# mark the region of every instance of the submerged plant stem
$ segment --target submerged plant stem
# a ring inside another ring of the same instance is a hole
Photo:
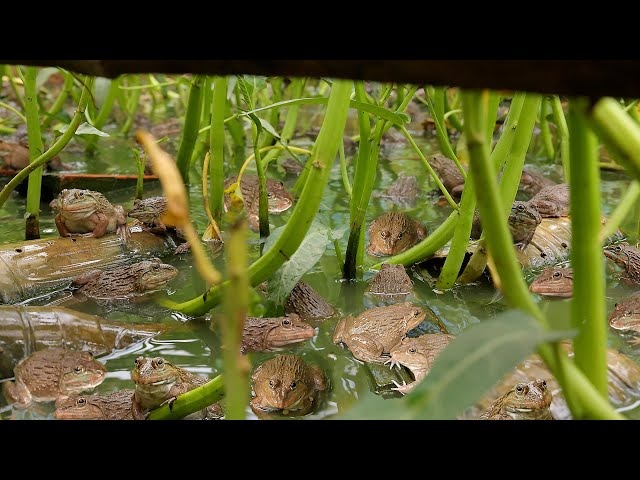
[[[24,90],[25,111],[27,119],[27,129],[29,145],[29,152],[30,162],[33,163],[38,157],[42,155],[44,148],[40,128],[39,111],[36,87],[37,67],[26,67]],[[40,238],[39,227],[39,212],[41,193],[42,173],[43,167],[39,167],[32,172],[29,176],[26,206],[26,211],[28,215],[26,223],[25,236],[26,240],[36,239]]]
[[[196,75],[193,80],[190,88],[188,104],[185,119],[179,150],[177,155],[176,162],[179,171],[185,184],[189,184],[189,171],[191,164],[191,159],[195,145],[197,139],[202,111],[202,87],[205,77],[202,75]]]

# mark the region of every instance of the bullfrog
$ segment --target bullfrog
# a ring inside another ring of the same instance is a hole
[[[451,196],[455,198],[460,198],[464,187],[464,178],[454,161],[441,154],[435,154],[429,158],[429,163],[434,170],[438,175],[442,183],[447,189]]]
[[[554,297],[569,298],[572,296],[573,282],[573,272],[571,268],[552,267],[548,267],[543,270],[541,275],[529,286],[529,290],[540,295]]]
[[[20,170],[28,166],[30,162],[30,155],[27,141],[17,143],[13,142],[0,140],[0,158],[2,161],[2,167],[11,170]],[[45,169],[50,170],[63,170],[68,168],[68,165],[62,163],[59,157],[57,155],[45,164]]]
[[[616,304],[609,318],[609,325],[613,328],[620,331],[636,333],[640,334],[640,292],[639,292]],[[636,344],[640,344],[640,339],[635,339],[630,342]]]
[[[394,203],[409,204],[415,203],[419,190],[417,180],[415,176],[408,176],[400,175],[395,182],[386,189],[380,194],[380,197],[391,199]]]
[[[548,388],[545,380],[538,379],[527,383],[522,382],[515,384],[513,388],[493,402],[479,417],[480,420],[553,420],[550,408],[553,397]]]
[[[427,229],[417,221],[402,212],[388,212],[379,216],[370,223],[369,230],[369,242],[366,248],[366,252],[370,255],[379,256],[395,255],[413,246],[427,236]]]
[[[319,322],[335,316],[337,312],[328,302],[309,285],[303,281],[299,281],[291,291],[285,303],[285,313],[290,314],[298,314],[303,320]]]
[[[553,185],[542,188],[529,202],[531,206],[535,207],[542,218],[567,216],[570,212],[569,194],[570,195],[569,185],[564,183]]]
[[[408,332],[420,324],[427,315],[423,309],[409,302],[399,304],[370,308],[356,317],[348,316],[340,320],[337,325],[332,339],[335,344],[344,343],[349,349],[355,358],[365,362],[383,363],[388,359],[389,353],[405,336]]]
[[[54,413],[55,418],[61,420],[133,420],[132,407],[132,401],[134,390],[126,389],[106,394],[85,395],[77,396],[65,397],[56,402],[56,409]]]
[[[14,368],[15,382],[3,382],[3,392],[8,402],[19,408],[25,408],[33,401],[37,402],[54,401],[61,395],[76,394],[93,388],[102,383],[105,378],[106,370],[105,366],[94,358],[90,352],[82,352],[54,348],[37,351],[22,361]]]
[[[158,258],[154,258],[129,265],[118,267],[112,270],[105,270],[95,269],[78,276],[73,280],[72,285],[80,287],[77,292],[91,298],[111,300],[120,299],[128,299],[134,297],[139,297],[161,288],[178,274],[177,269],[170,265],[162,263]]]
[[[632,246],[625,242],[612,245],[610,245],[604,248],[604,255],[615,262],[620,267],[624,269],[625,273],[621,278],[623,282],[629,285],[636,285],[640,284],[640,250]]]
[[[412,390],[427,374],[435,359],[455,338],[452,334],[426,334],[416,337],[405,337],[394,347],[390,350],[390,358],[384,364],[390,363],[390,368],[402,365],[409,369],[413,375],[415,381],[406,385],[401,385],[397,384],[395,390],[405,394]]]
[[[311,338],[315,335],[315,329],[310,325],[301,320],[299,316],[295,313],[284,317],[267,318],[251,317],[247,317],[244,324],[241,347],[241,352],[246,353],[250,351],[264,351],[284,346]]]
[[[131,372],[131,377],[136,385],[132,401],[132,410],[133,418],[137,420],[145,419],[149,411],[159,407],[165,403],[171,403],[181,394],[201,386],[208,382],[207,378],[193,374],[179,367],[173,365],[161,357],[152,358],[140,356],[135,361],[135,367]],[[211,406],[189,415],[184,418],[195,419],[201,419],[221,416],[221,408],[217,403]]]
[[[371,280],[365,292],[388,297],[392,301],[403,300],[411,291],[413,287],[413,282],[407,273],[403,265],[399,264],[391,264],[383,263],[379,271]]]
[[[514,201],[509,214],[508,221],[508,225],[515,245],[518,250],[523,251],[534,236],[536,228],[543,221],[536,208],[530,205],[529,202],[519,201]],[[472,240],[480,238],[482,230],[479,213],[476,209],[473,221],[471,235]]]
[[[143,229],[153,234],[158,235],[166,234],[168,229],[175,231],[176,237],[181,240],[186,240],[182,229],[176,225],[166,224],[166,220],[164,216],[167,211],[167,201],[165,197],[157,196],[142,200],[136,199],[132,208],[128,213],[128,216],[137,219],[136,225],[141,225]],[[184,253],[190,249],[190,244],[186,241],[175,249],[174,254]]]
[[[249,218],[249,225],[252,230],[257,231],[258,227],[259,195],[259,181],[257,175],[243,174],[241,182],[241,189],[245,207]],[[266,184],[268,200],[268,209],[269,213],[280,213],[285,211],[293,205],[293,199],[282,182],[271,179],[267,179]],[[226,189],[237,181],[237,176],[228,177],[224,182],[224,188]],[[224,203],[227,211],[232,201],[229,196],[225,194]]]
[[[525,167],[523,170],[520,180],[519,186],[519,190],[533,197],[541,190],[546,187],[555,185],[555,182],[545,177],[531,168]]]
[[[281,410],[284,415],[305,415],[311,410],[317,392],[328,389],[328,381],[324,373],[318,366],[306,364],[301,357],[294,355],[278,355],[258,366],[251,375],[253,395],[250,405],[253,411],[259,416],[264,412]]]
[[[55,218],[55,222],[60,235],[67,238],[73,234],[84,234],[98,238],[106,234],[117,230],[118,236],[126,242],[129,237],[125,213],[121,206],[114,206],[100,193],[92,190],[72,189],[65,189],[60,192],[59,196],[50,202],[50,207],[58,212]]]

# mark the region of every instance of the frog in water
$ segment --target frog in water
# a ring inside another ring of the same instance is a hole
[[[413,282],[407,273],[404,266],[400,264],[391,264],[383,263],[379,271],[371,280],[365,292],[381,296],[381,298],[387,298],[391,301],[402,301],[407,295],[411,293],[413,286]]]
[[[571,268],[552,267],[548,267],[543,270],[541,275],[529,286],[529,290],[534,293],[544,296],[554,297],[569,298],[572,296],[573,282],[573,272]]]
[[[106,369],[104,365],[96,360],[90,352],[82,352],[53,348],[37,351],[22,361],[14,368],[15,382],[3,382],[3,392],[8,402],[19,408],[25,408],[33,401],[37,402],[54,401],[61,395],[77,394],[86,390],[90,390],[103,382],[106,374]]]
[[[158,235],[166,234],[169,228],[174,230],[177,238],[181,240],[185,240],[184,234],[181,228],[174,225],[166,224],[166,220],[164,217],[168,207],[166,198],[162,196],[157,196],[142,200],[136,199],[132,208],[128,213],[128,216],[137,219],[136,225],[141,225],[143,229],[153,234]],[[186,241],[175,249],[174,254],[184,253],[190,249],[190,244]]]
[[[2,160],[3,168],[11,170],[20,170],[28,166],[30,162],[30,155],[28,145],[28,141],[25,139],[17,143],[9,141],[0,140],[0,160]],[[56,170],[56,171],[68,169],[68,165],[62,163],[58,155],[57,155],[45,164],[44,168],[48,170]]]
[[[335,344],[344,343],[349,349],[355,358],[365,362],[384,363],[388,358],[390,351],[405,337],[406,333],[420,324],[424,319],[426,315],[425,311],[419,307],[409,302],[387,306],[376,307],[366,310],[356,317],[348,316],[340,320],[336,326],[333,338]]]
[[[388,212],[379,216],[370,223],[369,230],[369,242],[366,248],[366,252],[370,255],[379,256],[395,255],[413,246],[427,236],[427,229],[417,221],[402,212]]]
[[[303,281],[299,281],[292,290],[289,295],[285,304],[285,313],[290,314],[298,314],[303,320],[319,322],[335,316],[337,312],[327,301],[310,286]]]
[[[196,375],[174,365],[160,357],[153,358],[140,356],[135,361],[135,366],[130,375],[136,386],[132,401],[132,413],[135,420],[145,419],[149,411],[159,407],[165,403],[171,403],[181,394],[201,386],[208,382],[207,378]],[[222,416],[222,411],[219,404],[215,404],[185,417],[191,419],[218,418]]]
[[[417,180],[415,176],[408,176],[400,175],[395,182],[386,189],[380,194],[380,198],[388,198],[395,203],[404,204],[414,204],[419,191]]]
[[[536,208],[532,206],[527,202],[519,201],[514,201],[509,214],[508,221],[508,225],[516,248],[521,251],[524,250],[534,236],[537,226],[541,223],[542,219]],[[474,215],[471,238],[476,239],[480,238],[482,230],[480,218],[477,210]]]
[[[241,346],[241,352],[246,353],[250,351],[265,351],[284,346],[311,338],[315,335],[315,329],[310,325],[301,320],[299,316],[295,313],[285,317],[269,318],[247,317],[244,323]]]
[[[414,377],[415,381],[409,384],[403,385],[396,384],[394,390],[398,391],[404,395],[413,389],[427,374],[435,359],[455,338],[453,335],[445,334],[424,334],[417,337],[405,337],[395,347],[391,349],[390,358],[384,364],[390,363],[390,368],[401,365],[409,369]]]
[[[622,282],[628,285],[640,285],[640,250],[625,242],[612,245],[610,245],[604,248],[604,255],[611,260],[612,260],[620,267],[624,269],[625,274],[621,278]]]
[[[249,218],[249,225],[252,230],[256,231],[260,228],[258,226],[259,204],[259,178],[255,175],[246,174],[242,176],[240,185],[245,207]],[[266,184],[268,200],[268,213],[280,213],[285,211],[293,205],[293,199],[282,182],[270,179],[266,179]],[[224,182],[224,189],[229,188],[233,183],[237,182],[237,176],[228,177]],[[230,197],[225,194],[224,202],[225,210],[229,209],[231,202]]]
[[[562,183],[542,188],[528,203],[537,210],[542,218],[568,216],[570,212],[570,194],[569,185]]]
[[[88,395],[65,397],[56,402],[56,409],[54,413],[55,418],[61,420],[133,420],[132,407],[132,398],[135,390],[127,389],[105,394]]]
[[[178,274],[177,269],[170,265],[162,263],[158,258],[153,258],[129,265],[118,267],[112,270],[92,270],[77,277],[72,281],[72,286],[79,286],[77,293],[93,298],[110,300],[121,299],[128,299],[134,297],[139,297],[161,288]]]
[[[539,379],[528,383],[518,383],[510,390],[505,394],[496,400],[479,416],[479,420],[553,420],[550,408],[553,397],[550,391],[548,390],[546,381]]]
[[[281,410],[284,415],[304,415],[310,412],[317,392],[328,389],[328,381],[323,371],[318,366],[306,364],[301,357],[294,355],[278,355],[258,366],[251,375],[253,395],[250,405],[252,409],[259,417],[265,412]]]
[[[116,231],[121,239],[126,242],[129,237],[129,231],[126,225],[126,217],[122,206],[114,206],[100,193],[92,190],[72,189],[63,189],[59,196],[50,202],[50,207],[58,212],[55,218],[55,222],[60,235],[67,238],[73,234],[84,234],[98,238],[107,233]]]
[[[609,325],[613,328],[620,331],[638,334],[640,334],[640,292],[638,292],[623,301],[616,303],[614,309],[609,318]],[[635,338],[630,343],[635,345],[640,344],[640,339]]]
[[[555,182],[545,177],[531,168],[525,167],[522,173],[519,184],[519,190],[533,197],[543,188],[555,185]]]
[[[450,194],[453,198],[460,198],[464,187],[465,179],[454,161],[441,154],[435,154],[429,158],[429,163],[434,170],[438,175],[442,183],[447,189]]]

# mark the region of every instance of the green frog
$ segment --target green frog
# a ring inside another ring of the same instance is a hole
[[[409,302],[399,304],[370,308],[356,317],[348,316],[340,320],[337,325],[333,337],[333,342],[337,344],[344,343],[349,349],[355,358],[364,362],[383,363],[388,359],[391,350],[405,337],[406,333],[420,324],[427,315],[423,309]]]
[[[14,368],[15,382],[3,382],[3,392],[8,402],[13,403],[15,408],[26,408],[33,401],[37,402],[54,401],[61,395],[75,394],[92,389],[104,381],[106,373],[106,367],[94,358],[90,352],[82,352],[54,348],[37,351],[22,361]]]
[[[508,225],[515,245],[518,250],[523,251],[530,242],[534,235],[537,227],[542,221],[542,218],[535,207],[531,206],[528,202],[518,201],[514,201],[509,214],[508,221]],[[482,230],[479,213],[476,209],[473,221],[471,235],[472,240],[480,238]]]
[[[640,250],[624,242],[613,245],[610,245],[604,248],[604,255],[615,263],[624,270],[624,274],[621,278],[622,282],[628,285],[640,285]]]
[[[620,331],[640,334],[640,292],[639,292],[620,302],[616,303],[614,309],[609,318],[609,325],[613,328]],[[633,344],[640,344],[640,339],[635,338],[630,342]]]
[[[283,317],[269,318],[247,317],[244,324],[241,346],[241,352],[246,353],[252,351],[267,351],[311,338],[315,335],[315,329],[310,325],[301,320],[296,313]]]
[[[114,206],[100,193],[92,190],[72,189],[64,189],[50,204],[51,208],[58,212],[55,218],[55,222],[60,235],[67,238],[73,234],[84,234],[97,238],[101,237],[107,233],[117,231],[119,237],[124,241],[128,241],[129,233],[126,223],[125,212],[121,206]]]
[[[310,286],[303,281],[299,281],[292,290],[289,295],[285,304],[285,313],[290,314],[294,313],[298,315],[303,319],[308,321],[319,322],[335,316],[337,312],[327,301]]]
[[[328,381],[326,375],[318,366],[306,364],[301,357],[294,355],[278,355],[258,366],[251,375],[253,395],[250,405],[255,414],[262,417],[263,412],[280,411],[285,415],[294,415],[299,416],[307,414],[311,411],[317,392],[328,389]]]
[[[166,403],[171,403],[181,394],[201,386],[208,382],[207,378],[196,375],[174,365],[160,357],[153,358],[140,356],[135,361],[135,367],[131,372],[131,377],[136,385],[132,401],[132,410],[133,418],[137,420],[145,419],[150,411],[157,408]],[[184,418],[193,419],[218,418],[222,416],[221,409],[217,403],[211,406],[189,415]]]
[[[570,194],[569,185],[563,183],[549,186],[542,188],[528,203],[536,209],[542,218],[568,216],[570,212]]]
[[[60,401],[56,401],[56,409],[54,413],[55,418],[61,420],[133,420],[132,407],[132,401],[134,390],[126,389],[106,394],[83,395],[79,396],[65,397]]]
[[[527,383],[522,382],[514,385],[513,388],[493,402],[479,417],[480,420],[553,420],[550,408],[553,397],[548,388],[545,380],[538,379]]]
[[[414,204],[419,191],[417,180],[415,176],[408,176],[400,175],[395,182],[386,189],[380,194],[380,198],[388,198],[395,203],[402,204]]]
[[[397,254],[413,246],[426,237],[428,233],[426,228],[417,221],[402,212],[388,212],[379,216],[370,223],[369,230],[369,242],[366,248],[366,252],[370,255],[375,256],[387,256]]]
[[[103,300],[129,299],[146,295],[161,288],[178,274],[177,269],[170,265],[162,263],[158,258],[154,258],[129,265],[118,267],[112,270],[105,270],[95,269],[78,276],[73,280],[72,285],[79,287],[77,293],[96,299]]]
[[[413,286],[413,282],[407,273],[403,265],[399,264],[391,264],[383,263],[379,271],[371,280],[366,290],[366,292],[381,296],[388,297],[390,301],[394,301],[403,300],[407,295],[411,293]]]
[[[534,293],[544,296],[554,297],[569,298],[572,296],[573,282],[573,273],[572,268],[552,267],[546,267],[539,277],[529,286],[529,290]]]
[[[461,197],[465,181],[462,174],[454,161],[441,154],[435,154],[429,158],[429,163],[434,170],[438,175],[442,183],[447,189],[451,196],[458,199]]]
[[[427,374],[435,359],[455,338],[453,335],[445,334],[424,334],[417,337],[405,337],[394,347],[390,350],[390,357],[384,364],[390,363],[390,368],[401,365],[409,369],[414,377],[414,382],[408,384],[400,385],[396,383],[396,388],[392,389],[398,391],[404,395],[413,389]]]
[[[525,167],[523,170],[520,180],[519,186],[519,190],[527,194],[532,197],[536,195],[541,190],[546,187],[555,185],[555,182],[545,177],[531,168]]]

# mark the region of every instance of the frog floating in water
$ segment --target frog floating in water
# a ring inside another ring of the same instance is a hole
[[[254,394],[250,405],[255,414],[261,417],[266,412],[280,410],[285,415],[304,415],[310,412],[317,392],[328,389],[328,381],[323,371],[318,366],[306,364],[301,357],[294,355],[278,355],[258,366],[251,376]]]
[[[640,334],[640,292],[638,292],[623,301],[616,303],[614,309],[609,317],[609,325],[615,329],[627,333]],[[631,344],[636,345],[640,344],[640,338],[636,337],[630,341]]]
[[[519,190],[533,197],[543,188],[555,185],[556,183],[527,166],[523,170],[519,184]]]
[[[102,394],[75,396],[63,398],[62,401],[56,401],[56,409],[54,413],[55,418],[61,420],[133,420],[132,407],[132,398],[135,390],[127,389],[106,394]]]
[[[420,324],[424,319],[426,315],[425,311],[419,307],[409,302],[372,308],[366,310],[356,317],[348,316],[338,322],[332,339],[335,344],[344,343],[349,349],[355,358],[365,362],[384,363],[388,358],[390,351],[405,337],[406,333]]]
[[[386,299],[392,302],[401,301],[412,291],[413,286],[413,282],[407,273],[403,265],[399,264],[391,264],[383,263],[379,271],[371,280],[365,292],[378,296],[382,299]]]
[[[21,141],[17,143],[9,141],[0,140],[0,158],[2,161],[2,168],[5,168],[9,170],[21,170],[30,164],[30,154],[27,141]],[[44,164],[44,168],[48,170],[54,170],[56,171],[68,169],[68,165],[62,163],[58,155]]]
[[[528,203],[537,210],[541,217],[544,218],[568,216],[570,212],[570,194],[569,185],[562,183],[542,188]]]
[[[92,389],[103,382],[106,372],[105,366],[96,360],[90,352],[80,352],[55,348],[37,351],[22,361],[14,368],[15,382],[3,382],[3,392],[8,402],[13,403],[15,408],[25,408],[33,401],[37,402],[54,401],[61,395],[77,394],[86,390]]]
[[[493,402],[479,417],[480,420],[553,420],[550,408],[553,397],[550,391],[548,390],[546,381],[539,379],[528,383],[518,383],[508,392]]]
[[[84,273],[73,280],[72,286],[79,286],[77,293],[99,300],[106,300],[127,299],[143,296],[159,289],[178,274],[177,268],[163,263],[159,259],[154,258],[129,265],[118,267],[112,270],[94,270]]]
[[[536,208],[532,206],[527,202],[519,201],[514,201],[509,214],[508,221],[508,225],[515,245],[518,250],[523,251],[530,242],[534,235],[537,227],[542,221],[542,219]],[[482,231],[480,219],[478,211],[475,211],[471,235],[472,239],[479,239]]]
[[[626,243],[619,243],[614,245],[610,245],[604,248],[604,255],[615,263],[624,270],[625,274],[621,278],[622,282],[628,285],[640,285],[640,250]]]
[[[573,272],[571,268],[552,267],[546,267],[543,271],[541,275],[529,286],[529,290],[534,293],[544,296],[567,298],[572,297],[573,283]]]
[[[315,329],[310,325],[301,320],[297,314],[290,314],[289,316],[272,318],[247,317],[244,324],[241,346],[241,352],[246,353],[250,351],[265,351],[284,346],[311,338],[315,335]]]
[[[142,200],[138,199],[135,200],[132,210],[128,212],[128,216],[137,220],[136,225],[141,225],[143,229],[153,234],[158,235],[166,234],[169,228],[175,231],[176,237],[181,240],[185,240],[184,234],[181,228],[171,224],[167,225],[165,215],[168,209],[167,201],[165,197],[157,196]],[[190,249],[190,243],[184,242],[175,249],[174,254],[184,253]]]
[[[397,254],[413,246],[427,236],[427,229],[417,221],[402,212],[388,212],[381,215],[371,222],[369,229],[369,242],[366,248],[366,252],[370,255],[377,256],[387,256]]]
[[[101,193],[90,190],[74,189],[63,189],[59,196],[50,202],[50,207],[58,212],[55,218],[55,222],[60,235],[67,238],[73,234],[84,234],[97,238],[101,237],[106,233],[117,231],[119,237],[126,242],[129,237],[129,231],[126,225],[126,217],[122,206],[113,206]]]
[[[337,312],[327,301],[310,286],[303,281],[299,281],[290,293],[285,304],[285,313],[290,314],[294,313],[300,316],[303,320],[319,322],[335,316]]]
[[[408,176],[400,175],[395,182],[386,189],[380,194],[380,198],[389,198],[392,202],[403,205],[411,205],[415,204],[417,196],[419,192],[418,183],[415,176]]]
[[[465,181],[464,177],[454,161],[441,154],[435,154],[429,158],[429,163],[434,170],[438,175],[442,183],[446,188],[452,197],[458,199],[461,197]]]

